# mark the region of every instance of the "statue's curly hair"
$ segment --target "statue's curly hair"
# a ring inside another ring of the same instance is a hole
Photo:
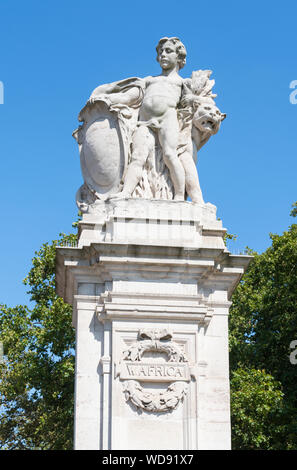
[[[175,37],[167,38],[169,37],[164,37],[159,40],[157,47],[156,45],[157,57],[157,62],[159,58],[159,54],[161,46],[168,41],[172,43],[176,48],[176,52],[178,53],[178,61],[179,69],[183,68],[186,62],[186,56],[187,54],[186,49],[184,45],[180,40],[179,38]]]

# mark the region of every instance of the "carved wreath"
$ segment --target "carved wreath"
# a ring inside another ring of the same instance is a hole
[[[132,380],[124,381],[123,390],[125,394],[126,401],[130,400],[136,407],[151,412],[167,412],[176,409],[180,401],[182,401],[187,392],[188,388],[186,382],[174,382],[168,386],[167,390],[163,392],[149,392],[143,389],[138,381]]]
[[[150,412],[166,412],[171,411],[177,408],[178,404],[182,401],[188,390],[187,382],[181,381],[171,383],[165,391],[153,392],[148,391],[143,388],[137,380],[126,380],[123,384],[123,389],[126,401],[133,403],[138,408]],[[166,353],[168,357],[168,362],[189,362],[186,356],[176,343],[172,342],[172,335],[166,330],[139,330],[139,336],[142,341],[132,344],[123,354],[123,360],[130,361],[140,361],[144,353],[151,351]],[[163,342],[160,340],[170,340],[171,341]]]

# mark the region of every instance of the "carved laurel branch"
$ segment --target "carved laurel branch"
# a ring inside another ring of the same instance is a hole
[[[187,384],[184,382],[174,382],[168,386],[167,390],[163,392],[149,392],[143,389],[138,381],[132,380],[128,380],[123,383],[123,390],[125,394],[126,401],[131,401],[136,407],[149,412],[167,412],[176,409],[178,405],[183,399],[187,392],[188,388]]]
[[[141,361],[142,356],[146,352],[157,352],[166,353],[168,357],[168,362],[188,362],[186,355],[181,350],[178,345],[172,342],[162,342],[159,340],[155,340],[144,340],[138,343],[132,344],[123,354],[123,359],[130,361]]]

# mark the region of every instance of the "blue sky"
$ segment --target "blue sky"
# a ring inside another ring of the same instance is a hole
[[[229,1],[158,1],[142,2],[133,0],[108,2],[98,0],[26,1],[0,0],[0,46],[0,80],[4,86],[4,104],[0,104],[0,129],[2,225],[1,234],[2,260],[0,271],[1,301],[11,306],[29,301],[21,281],[30,269],[32,256],[44,242],[56,239],[59,233],[72,231],[71,223],[78,217],[74,194],[82,182],[77,145],[71,135],[77,124],[77,115],[94,88],[100,84],[132,76],[142,77],[159,73],[159,66],[155,59],[155,46],[162,36],[178,36],[185,44],[188,52],[187,63],[181,74],[185,78],[194,70],[211,69],[216,82],[217,106],[228,115],[219,132],[198,154],[199,176],[205,200],[215,204],[225,227],[239,238],[229,247],[236,253],[248,246],[262,253],[270,244],[269,232],[282,233],[292,221],[289,215],[291,205],[296,199],[297,106],[290,103],[290,82],[297,79],[297,54],[296,39],[297,1],[272,2],[251,0],[247,2]]]

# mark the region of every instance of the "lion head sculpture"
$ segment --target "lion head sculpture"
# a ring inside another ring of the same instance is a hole
[[[194,102],[194,107],[193,124],[200,132],[204,134],[213,135],[217,133],[220,127],[221,122],[226,118],[226,114],[222,113],[217,107],[212,99],[208,98],[201,99],[201,98]]]

